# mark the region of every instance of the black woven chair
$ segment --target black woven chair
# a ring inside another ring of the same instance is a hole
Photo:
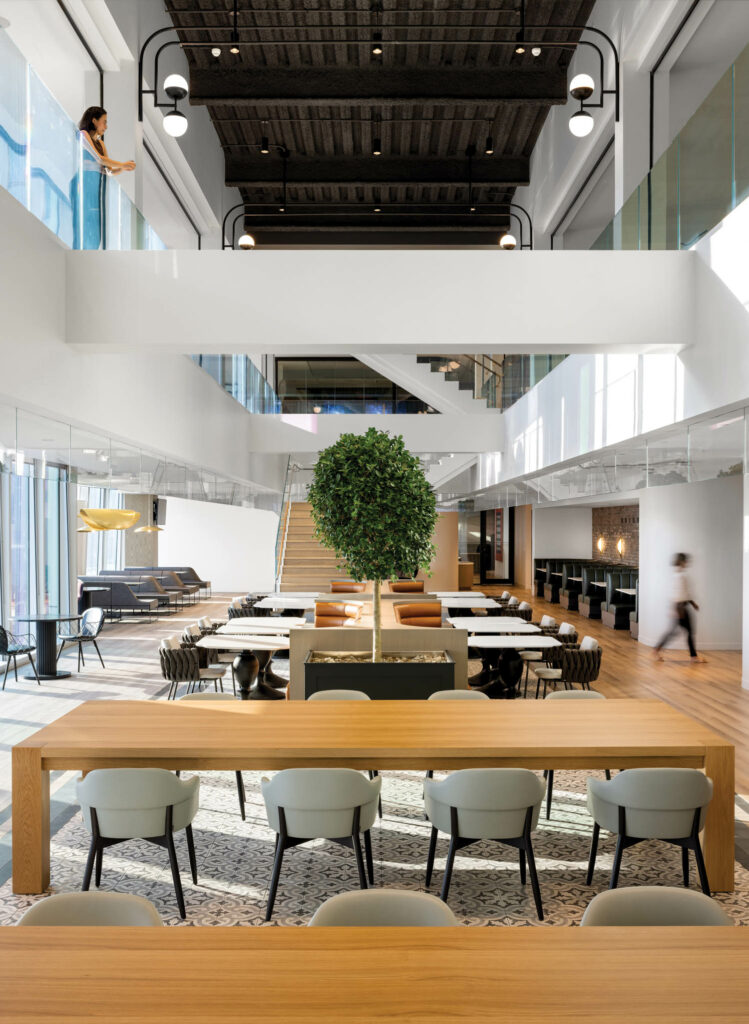
[[[18,681],[17,668],[17,655],[27,655],[39,685],[42,685],[31,653],[36,650],[35,639],[32,634],[22,635],[15,635],[0,625],[0,658],[4,659],[6,663],[2,689],[5,689],[11,658],[13,662],[15,680]]]
[[[78,633],[63,633],[57,634],[61,644],[57,657],[58,663],[66,644],[70,646],[77,645],[78,651],[78,670],[80,673],[81,663],[85,668],[85,659],[83,655],[83,644],[89,642],[93,643],[103,669],[105,666],[96,639],[102,630],[105,617],[105,610],[100,607],[91,607],[84,612],[80,621],[80,627]]]

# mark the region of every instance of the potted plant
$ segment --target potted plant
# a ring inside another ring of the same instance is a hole
[[[394,579],[405,572],[410,575],[429,569],[435,550],[431,540],[437,519],[436,500],[417,457],[408,451],[401,437],[371,427],[364,435],[343,434],[336,443],[320,453],[307,499],[311,507],[316,536],[326,546],[333,549],[352,579],[358,582],[371,580],[373,588],[373,622],[371,663],[383,661],[382,642],[381,588],[383,580]],[[441,666],[417,658],[413,667],[424,672],[424,678]],[[444,661],[451,675],[451,687],[453,666],[448,657]],[[343,664],[339,667],[350,674],[351,666]],[[388,664],[388,676],[394,666]]]

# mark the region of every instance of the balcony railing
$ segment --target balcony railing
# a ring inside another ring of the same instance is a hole
[[[598,250],[661,250],[688,249],[713,228],[749,195],[749,47],[726,72],[706,99],[590,248]]]
[[[281,404],[275,391],[249,357],[245,355],[217,355],[204,354],[192,356],[193,360],[219,384],[223,389],[251,413],[270,414],[281,412]]]
[[[165,249],[162,242],[114,178],[85,154],[76,127],[5,32],[0,30],[0,184],[72,249]]]
[[[459,389],[470,392],[475,399],[486,401],[487,408],[502,410],[509,408],[540,381],[549,372],[564,359],[564,355],[540,355],[464,354],[442,355],[418,355],[417,362],[428,363],[433,372],[442,373],[445,380],[458,383]]]

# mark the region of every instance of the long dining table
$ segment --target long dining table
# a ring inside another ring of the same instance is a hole
[[[50,883],[50,771],[123,767],[159,767],[171,770],[275,770],[284,768],[341,766],[357,769],[450,769],[515,766],[537,769],[589,769],[682,766],[704,769],[715,786],[704,829],[704,856],[713,890],[732,891],[734,883],[734,748],[731,743],[660,700],[611,700],[603,701],[491,701],[243,702],[91,701],[83,703],[12,748],[13,851],[13,892],[42,893]]]
[[[255,1020],[270,1024],[330,1024],[341,1019],[362,1024],[471,1024],[483,1020],[537,1024],[583,1021],[595,1024],[716,1024],[749,1022],[749,929],[737,927],[584,927],[527,928],[509,927],[308,927],[75,928],[0,928],[0,1015],[4,1024],[131,1024],[154,1021],[163,1024],[243,1024]]]

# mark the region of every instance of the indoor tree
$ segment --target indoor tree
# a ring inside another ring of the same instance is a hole
[[[308,497],[318,539],[334,551],[354,581],[373,581],[373,662],[381,661],[381,584],[383,580],[397,578],[399,574],[415,575],[421,569],[428,570],[435,550],[431,539],[437,519],[436,500],[418,459],[406,449],[402,436],[392,436],[386,431],[371,428],[363,435],[343,434],[336,443],[322,452],[318,459]]]

